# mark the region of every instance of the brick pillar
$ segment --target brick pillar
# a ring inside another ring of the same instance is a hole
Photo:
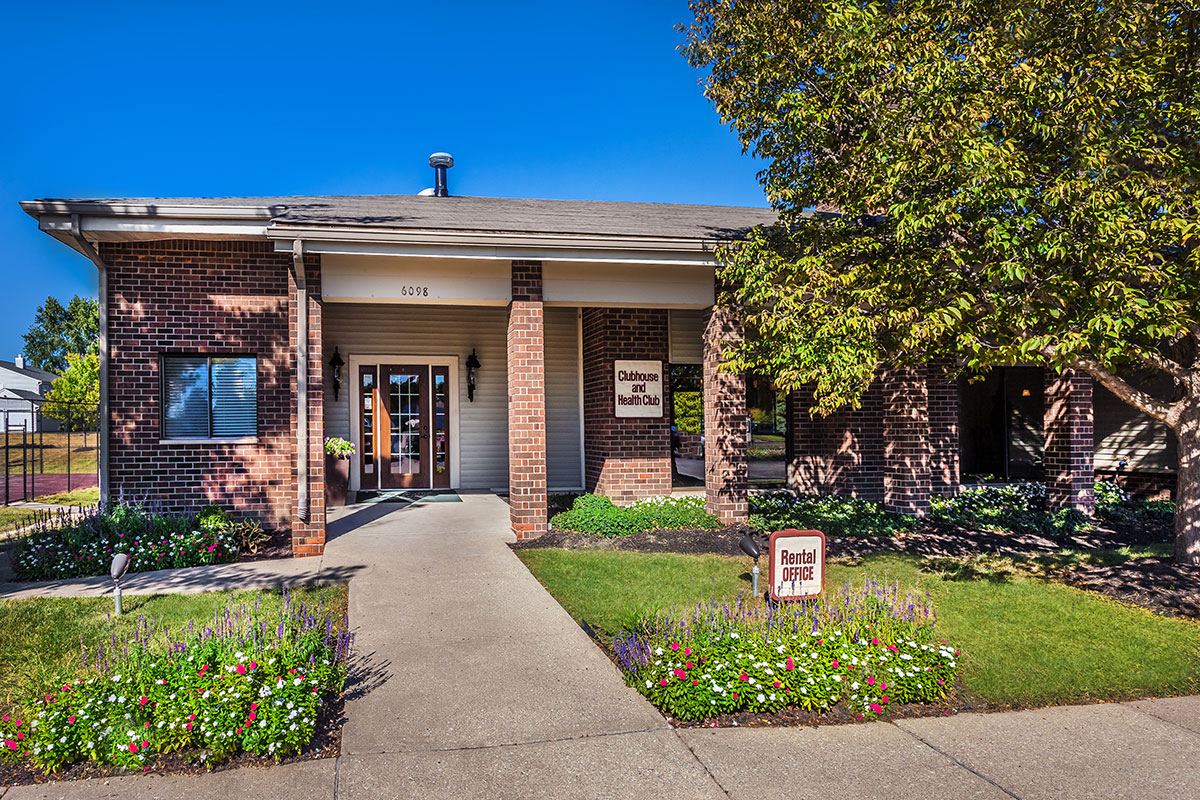
[[[1090,515],[1094,508],[1094,469],[1093,386],[1091,377],[1085,373],[1066,369],[1061,375],[1046,369],[1044,401],[1044,461],[1048,510],[1076,509]]]
[[[672,487],[669,398],[665,398],[662,415],[657,417],[617,417],[614,406],[615,372],[614,361],[627,359],[663,362],[664,394],[668,393],[666,362],[668,358],[668,315],[664,309],[584,308],[582,318],[584,393],[585,482],[588,491],[607,496],[620,505],[655,496],[669,495]]]
[[[883,434],[884,454],[883,505],[889,510],[925,517],[929,510],[931,491],[930,446],[930,420],[925,369],[904,368],[886,371],[880,378],[883,396]]]
[[[704,334],[703,360],[704,444],[706,508],[726,524],[744,522],[748,517],[748,415],[745,378],[739,373],[732,373],[719,369],[726,343],[739,341],[744,334],[741,320],[729,309],[716,305],[708,314]]]
[[[518,539],[536,538],[547,531],[546,407],[545,388],[544,321],[542,282],[542,265],[540,261],[512,261],[512,299],[508,308],[507,349],[509,483],[510,517],[513,531]]]
[[[324,441],[322,321],[322,307],[319,256],[305,256],[308,339],[307,409],[308,419],[308,513],[306,521],[300,517],[298,505],[294,506],[292,525],[292,548],[294,557],[321,555],[325,546],[326,518],[324,479]],[[296,290],[294,278],[289,271],[289,286],[291,299],[289,303],[289,338],[294,347],[298,330],[296,312]],[[292,430],[296,432],[297,416],[293,407]],[[291,457],[295,464],[295,438]],[[296,479],[294,469],[293,484]]]
[[[926,367],[926,378],[928,395],[929,435],[931,455],[931,493],[936,496],[951,496],[956,493],[960,482],[959,397],[957,381],[949,374],[949,363],[933,363]]]
[[[788,486],[803,494],[831,494],[858,498],[879,502],[883,496],[883,450],[881,420],[882,398],[879,382],[875,381],[863,396],[860,408],[842,410],[824,417],[811,415],[813,387],[808,386],[792,394],[789,406],[788,438],[790,450],[787,467]]]

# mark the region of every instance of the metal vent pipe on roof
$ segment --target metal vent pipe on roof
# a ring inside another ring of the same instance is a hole
[[[445,197],[449,196],[447,185],[447,169],[454,165],[453,157],[448,153],[442,152],[438,152],[431,155],[429,159],[429,165],[435,169],[435,185],[433,195],[437,197]]]

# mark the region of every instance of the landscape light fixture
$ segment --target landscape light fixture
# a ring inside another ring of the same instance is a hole
[[[752,572],[752,594],[757,597],[759,589],[759,578],[760,572],[758,564],[758,560],[760,553],[759,547],[752,534],[747,534],[740,539],[739,548],[746,554],[754,559],[754,564]]]
[[[110,568],[110,575],[114,582],[115,614],[120,616],[122,612],[120,578],[127,572],[129,564],[129,556],[124,553],[118,553],[114,555]]]
[[[468,400],[473,402],[476,385],[476,372],[481,366],[476,354],[474,347],[471,354],[466,361]]]
[[[334,401],[337,402],[339,395],[340,387],[342,379],[342,368],[345,362],[340,355],[339,349],[335,345],[335,352],[329,363],[332,369],[332,384]]]

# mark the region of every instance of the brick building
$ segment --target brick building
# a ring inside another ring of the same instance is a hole
[[[431,196],[384,196],[30,201],[22,204],[45,231],[93,260],[99,271],[101,311],[102,490],[107,496],[154,500],[180,509],[215,501],[273,527],[291,529],[296,555],[320,554],[325,536],[325,437],[342,437],[355,443],[349,478],[351,498],[387,491],[480,490],[509,493],[513,531],[522,538],[545,532],[548,492],[587,489],[624,502],[672,492],[671,370],[691,367],[703,394],[704,488],[710,510],[729,523],[747,517],[747,389],[744,379],[718,369],[723,344],[743,335],[738,319],[715,304],[713,245],[774,218],[770,210],[750,208],[458,197],[439,192]],[[960,481],[962,389],[938,367],[883,374],[857,410],[813,419],[800,392],[789,399],[788,480],[796,489],[857,494],[920,515],[934,494],[954,492]],[[1091,499],[1093,418],[1090,381],[1068,376],[1046,382],[1045,456],[1054,503],[1086,507]]]

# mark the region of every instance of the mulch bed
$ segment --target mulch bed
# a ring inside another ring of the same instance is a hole
[[[296,755],[284,758],[277,762],[271,758],[243,753],[210,768],[179,753],[161,754],[140,773],[131,772],[119,767],[86,763],[78,764],[60,773],[51,775],[26,767],[12,767],[0,763],[0,787],[48,783],[52,781],[71,781],[142,774],[151,775],[194,775],[245,767],[268,768],[278,763],[283,764],[337,757],[340,753],[341,734],[344,723],[344,695],[339,695],[333,702],[323,705],[318,717],[314,735],[308,746]]]
[[[816,727],[821,725],[852,724],[864,721],[883,719],[888,720],[949,716],[964,712],[981,712],[1001,710],[979,701],[974,701],[956,693],[945,699],[932,703],[893,704],[888,706],[886,715],[861,718],[841,702],[826,712],[816,712],[795,708],[787,708],[771,713],[743,713],[719,715],[705,720],[688,721],[668,720],[675,728],[778,727]]]
[[[659,553],[710,554],[729,556],[743,555],[737,545],[745,534],[758,532],[748,525],[742,524],[714,530],[704,529],[664,529],[645,531],[624,536],[609,537],[559,530],[551,530],[537,538],[509,544],[515,550],[539,548],[614,550]]]
[[[1077,587],[1093,591],[1167,615],[1200,619],[1200,566],[1182,565],[1168,560],[1153,558],[1139,558],[1114,566],[1081,565],[1060,578],[1064,582]]]
[[[266,544],[260,546],[257,553],[246,552],[239,554],[238,562],[253,562],[280,559],[291,558],[292,554],[291,537],[290,532],[283,530],[273,530],[269,532],[271,537]]]

